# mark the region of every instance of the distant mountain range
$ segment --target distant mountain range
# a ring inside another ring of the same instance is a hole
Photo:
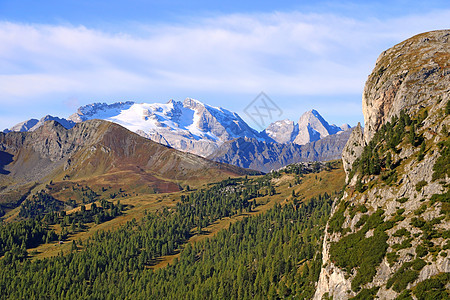
[[[153,103],[118,102],[113,104],[99,103],[90,104],[81,107],[67,119],[47,115],[40,120],[32,119],[20,123],[4,131],[5,133],[13,131],[24,132],[34,131],[40,127],[47,121],[56,121],[67,129],[73,128],[75,124],[94,119],[106,120],[120,125],[142,136],[159,143],[183,151],[222,162],[266,172],[290,163],[305,161],[339,159],[350,132],[350,125],[345,124],[340,127],[330,124],[315,110],[310,110],[302,115],[297,124],[289,120],[276,121],[261,132],[254,130],[236,113],[219,107],[214,107],[193,99],[187,98],[183,102],[171,100],[165,104]]]
[[[219,162],[222,162],[242,167],[269,173],[272,170],[276,170],[290,164],[301,162],[322,161],[327,161],[339,159],[352,131],[352,130],[341,131],[340,134],[330,135],[318,140],[304,145],[300,145],[293,143],[282,143],[259,141],[255,139],[247,138],[240,138],[229,141],[221,145],[219,149],[206,158]]]

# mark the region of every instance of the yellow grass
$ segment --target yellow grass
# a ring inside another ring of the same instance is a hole
[[[218,220],[204,229],[201,234],[196,234],[191,237],[188,242],[193,243],[212,237],[220,231],[229,228],[230,225],[246,217],[253,216],[264,213],[270,209],[276,204],[284,204],[289,203],[292,199],[292,189],[294,189],[298,199],[305,200],[317,196],[326,192],[330,194],[341,189],[344,186],[345,174],[340,163],[339,168],[328,171],[323,171],[318,174],[310,174],[303,177],[300,184],[294,185],[294,175],[284,175],[274,181],[277,193],[273,196],[266,196],[255,199],[259,205],[252,212]],[[71,252],[71,245],[73,240],[83,242],[100,230],[105,231],[114,230],[135,218],[134,219],[138,220],[145,216],[145,211],[152,212],[168,207],[174,207],[179,200],[181,195],[188,192],[175,192],[177,193],[159,194],[145,194],[114,199],[129,207],[123,214],[110,221],[97,225],[93,223],[85,225],[89,228],[85,231],[70,235],[66,241],[62,244],[55,242],[48,244],[44,244],[32,249],[27,250],[30,253],[36,250],[37,254],[32,256],[32,259],[42,259],[48,257],[57,256],[61,251],[65,254]],[[150,268],[156,269],[164,267],[173,262],[176,257],[179,257],[179,252],[178,254],[166,256],[158,258],[156,264]],[[69,214],[74,212],[80,210],[80,206],[67,212]],[[55,228],[57,232],[61,229],[58,224]],[[289,188],[289,182],[294,186]],[[90,203],[85,208],[90,209]]]

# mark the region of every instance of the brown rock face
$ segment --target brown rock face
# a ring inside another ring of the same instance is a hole
[[[383,52],[378,58],[374,69],[366,83],[363,94],[363,112],[365,120],[365,128],[364,133],[366,142],[370,141],[374,134],[380,127],[403,109],[410,113],[423,107],[428,107],[441,100],[445,100],[449,97],[450,79],[450,30],[438,30],[417,35]]]

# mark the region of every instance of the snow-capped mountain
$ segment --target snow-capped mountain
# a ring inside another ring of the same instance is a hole
[[[298,134],[298,124],[296,124],[292,121],[287,119],[285,120],[277,121],[269,125],[262,133],[274,141],[278,143],[292,143],[295,138]]]
[[[307,159],[330,159],[341,153],[341,144],[345,145],[347,135],[326,139],[311,148],[306,145],[330,136],[344,132],[351,127],[346,124],[340,127],[330,124],[315,110],[308,111],[301,116],[298,123],[288,120],[277,121],[268,126],[264,131],[258,132],[251,128],[237,113],[218,107],[214,107],[193,99],[187,98],[183,102],[171,100],[166,103],[152,103],[118,102],[113,104],[97,103],[86,105],[81,107],[67,119],[49,116],[44,117],[40,120],[33,119],[20,123],[5,131],[33,131],[43,125],[45,121],[52,120],[56,121],[68,129],[72,128],[76,123],[94,119],[101,119],[116,123],[151,140],[183,151],[192,153],[219,161],[246,167],[250,166],[266,172],[268,168],[277,167],[284,162],[296,162]],[[253,161],[258,157],[263,162],[248,164],[237,163],[241,161]],[[229,146],[234,144],[238,145],[242,144],[246,148]],[[269,164],[265,160],[276,162]],[[311,155],[312,148],[315,154]],[[256,155],[260,152],[266,154]],[[240,143],[244,139],[245,143]]]
[[[121,125],[130,130],[155,141],[175,148],[202,156],[207,156],[216,150],[223,142],[240,137],[260,138],[258,132],[251,128],[235,113],[222,108],[207,105],[197,100],[187,98],[183,102],[171,100],[166,104],[156,103],[151,104],[145,103],[121,102],[109,105],[97,103],[84,106],[78,109],[77,113],[70,116],[69,121],[80,122],[91,119],[104,119]]]
[[[302,145],[316,141],[330,135],[336,134],[344,131],[350,129],[350,125],[345,124],[340,127],[335,125],[331,125],[315,110],[311,110],[304,113],[300,118],[298,124],[296,124],[292,121],[288,120],[278,121],[270,124],[266,130],[262,133],[274,141],[280,143],[292,143]]]
[[[129,108],[136,103],[130,101],[125,102],[119,102],[111,104],[101,103],[95,103],[86,105],[79,108],[76,113],[72,114],[68,119],[76,123],[79,123],[91,119],[108,119],[118,115],[124,110],[130,109]]]

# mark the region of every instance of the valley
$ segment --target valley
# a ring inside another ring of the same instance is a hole
[[[256,207],[250,212],[238,214],[215,221],[204,228],[201,233],[192,232],[193,236],[189,238],[188,243],[197,242],[213,236],[218,232],[229,227],[230,225],[247,217],[255,216],[266,212],[277,204],[282,204],[293,203],[292,190],[294,190],[296,195],[295,199],[299,199],[299,201],[316,197],[325,193],[332,194],[336,193],[343,187],[345,175],[340,161],[332,162],[332,169],[318,173],[304,175],[299,184],[295,184],[295,177],[291,175],[286,174],[274,181],[275,187],[277,191],[276,195],[258,197],[253,200],[257,203]],[[90,223],[86,224],[87,228],[83,231],[68,235],[63,244],[59,244],[55,241],[49,244],[45,244],[27,250],[31,253],[36,253],[35,255],[31,255],[30,259],[40,259],[48,257],[57,256],[61,251],[66,254],[71,251],[72,241],[78,242],[79,240],[84,241],[99,231],[115,230],[119,227],[130,221],[134,218],[138,220],[144,217],[146,213],[159,211],[165,208],[174,208],[180,200],[181,195],[185,196],[195,191],[190,192],[184,191],[167,194],[147,194],[143,193],[137,196],[120,196],[116,199],[123,205],[128,207],[121,216],[117,216],[112,220],[100,224]],[[160,262],[151,268],[159,268],[164,266],[180,254],[170,256],[162,257]],[[4,217],[5,221],[10,222],[19,214],[16,209],[16,213],[8,214]],[[67,214],[80,210],[80,206],[67,212]],[[61,231],[60,226],[56,225],[52,227],[57,232]],[[90,204],[87,204],[85,209],[90,210]],[[59,193],[55,193],[55,198],[62,199],[57,197]],[[99,207],[101,202],[94,202]],[[207,188],[203,186],[198,189]],[[289,184],[294,185],[289,188]],[[123,194],[127,194],[126,190]]]

